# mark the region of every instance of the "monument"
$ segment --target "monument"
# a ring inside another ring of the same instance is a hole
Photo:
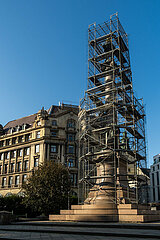
[[[89,221],[123,221],[140,222],[160,220],[160,216],[158,211],[151,211],[146,198],[146,203],[140,204],[139,190],[141,183],[138,170],[147,166],[146,155],[145,124],[145,113],[142,99],[137,99],[134,94],[132,83],[132,76],[129,53],[128,38],[122,26],[117,13],[110,16],[110,20],[101,24],[93,24],[88,27],[88,86],[84,98],[80,101],[79,122],[79,201],[81,204],[72,206],[70,210],[62,210],[60,215],[51,215],[50,220]]]

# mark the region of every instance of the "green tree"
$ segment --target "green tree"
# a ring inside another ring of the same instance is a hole
[[[63,165],[54,163],[53,161],[48,161],[40,165],[38,169],[34,171],[30,178],[28,180],[23,186],[23,191],[24,189],[25,196],[23,201],[26,206],[31,208],[33,212],[42,213],[46,215],[50,214],[51,213],[59,213],[60,209],[65,208],[67,208],[67,204],[68,194],[70,190],[70,180],[68,171]]]
[[[3,198],[4,206],[4,210],[5,210],[12,212],[12,210],[14,214],[24,214],[26,210],[23,204],[22,203],[22,199],[24,199],[20,196],[13,194],[14,195],[6,196]]]

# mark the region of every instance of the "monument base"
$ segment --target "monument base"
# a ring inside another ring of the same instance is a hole
[[[99,205],[97,204],[73,205],[71,206],[71,210],[62,210],[60,211],[60,215],[51,215],[49,216],[49,220],[54,221],[83,221],[83,222],[87,221],[108,222],[145,222],[160,221],[160,211],[156,210],[151,210],[149,205],[129,204],[121,204],[117,205],[108,203],[108,204]]]

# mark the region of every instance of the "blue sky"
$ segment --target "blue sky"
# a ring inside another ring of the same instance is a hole
[[[143,97],[146,106],[147,120],[147,132],[148,142],[149,164],[151,164],[153,155],[160,153],[160,126],[159,122],[160,116],[159,106],[160,72],[160,59],[159,61],[160,50],[159,46],[160,40],[160,0],[154,0],[67,0],[0,0],[0,107],[0,122],[4,125],[10,120],[18,118],[37,112],[43,106],[48,109],[52,104],[58,104],[59,101],[75,104],[79,104],[79,99],[82,98],[87,85],[87,33],[88,25],[94,22],[101,23],[108,19],[111,14],[118,12],[120,20],[125,30],[129,36],[129,41],[133,79],[133,85],[138,97]]]

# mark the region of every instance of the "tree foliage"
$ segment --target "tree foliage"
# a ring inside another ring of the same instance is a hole
[[[55,162],[49,161],[48,161],[39,166],[39,168],[35,171],[34,171],[32,175],[28,180],[23,186],[23,189],[25,193],[25,197],[23,201],[26,206],[31,208],[32,210],[33,211],[47,215],[50,213],[59,213],[59,210],[67,207],[67,204],[68,194],[70,190],[70,180],[68,171],[63,165],[54,163]]]
[[[20,196],[13,194],[12,195],[3,197],[2,195],[0,198],[0,211],[3,211],[4,210],[12,212],[17,215],[25,214],[27,210],[23,204],[22,201],[23,198]]]

